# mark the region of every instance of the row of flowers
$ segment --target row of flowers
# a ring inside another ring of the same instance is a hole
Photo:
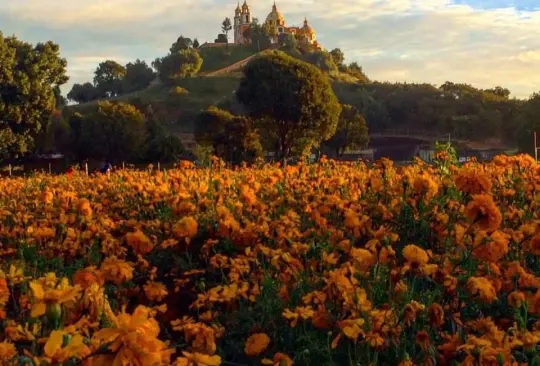
[[[196,169],[186,164],[180,169],[157,172],[122,171],[108,175],[39,176],[0,179],[0,364],[11,365],[293,365],[505,365],[538,364],[540,333],[540,216],[540,166],[527,156],[497,157],[491,162],[453,166],[442,153],[433,167],[420,162],[401,168],[384,159],[371,165],[330,161],[292,166],[266,165],[228,169],[217,160],[210,168]]]

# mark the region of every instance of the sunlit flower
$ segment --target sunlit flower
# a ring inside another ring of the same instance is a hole
[[[247,339],[244,350],[245,354],[252,357],[256,356],[265,351],[268,346],[270,342],[270,338],[264,333],[257,333],[252,335]]]
[[[115,257],[111,257],[104,260],[101,265],[100,269],[104,276],[106,280],[113,282],[118,285],[122,284],[123,282],[131,280],[133,276],[133,267],[127,262],[120,260]]]

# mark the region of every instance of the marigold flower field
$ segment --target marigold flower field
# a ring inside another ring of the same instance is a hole
[[[491,162],[452,166],[442,153],[432,167],[419,162],[401,168],[384,159],[369,167],[360,162],[342,163],[324,160],[319,163],[289,166],[267,165],[227,169],[217,161],[211,168],[196,169],[185,163],[180,169],[157,172],[124,170],[109,175],[37,176],[25,178],[0,178],[0,365],[11,365],[321,365],[530,365],[539,364],[540,319],[540,166],[527,156],[497,157]]]

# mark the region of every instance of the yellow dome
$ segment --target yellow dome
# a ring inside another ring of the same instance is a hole
[[[281,12],[278,11],[277,8],[276,4],[274,3],[272,10],[267,17],[266,19],[266,23],[275,22],[274,24],[284,25],[285,21],[284,17]]]
[[[307,19],[305,19],[303,28],[302,29],[305,34],[307,34],[311,35],[315,34],[315,30],[309,25]]]

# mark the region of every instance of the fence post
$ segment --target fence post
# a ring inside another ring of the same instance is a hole
[[[85,171],[87,176],[89,175],[88,172],[89,174],[88,169],[88,164],[89,163],[85,162]]]
[[[125,163],[123,160],[122,165],[122,169],[125,170]]]
[[[11,178],[12,174],[12,167],[10,163],[8,166],[9,175]]]
[[[51,162],[49,162],[49,173],[51,176],[52,173]]]
[[[157,168],[159,172],[160,170],[160,162],[158,160]]]

